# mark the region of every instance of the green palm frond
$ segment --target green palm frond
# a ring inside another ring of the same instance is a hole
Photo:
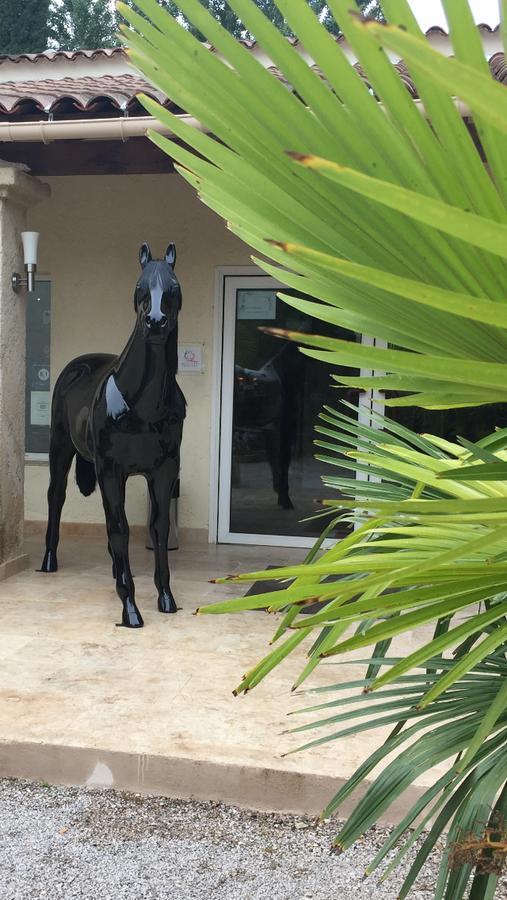
[[[507,776],[505,757],[507,746],[507,666],[504,654],[490,656],[485,664],[480,664],[450,688],[428,709],[422,705],[425,693],[451,665],[449,658],[437,657],[431,660],[431,671],[425,670],[395,680],[389,689],[360,699],[356,696],[343,698],[342,693],[351,688],[368,688],[371,681],[364,679],[317,688],[309,694],[332,695],[333,699],[299,710],[297,714],[324,713],[324,717],[292,729],[292,733],[339,726],[337,731],[308,743],[305,748],[402,721],[405,727],[393,730],[385,742],[366,759],[330,802],[322,814],[323,819],[335,813],[358,785],[380,768],[363,797],[336,838],[335,846],[347,850],[403,792],[416,776],[427,772],[438,764],[446,763],[444,771],[408,810],[367,868],[369,876],[385,863],[388,853],[396,847],[397,853],[383,873],[385,879],[412,849],[417,840],[423,837],[415,860],[397,897],[407,896],[429,854],[445,829],[449,828],[443,869],[449,878],[441,878],[435,894],[435,900],[452,900],[461,896],[475,864],[478,877],[489,876],[489,889],[494,889],[505,855],[505,849],[494,859],[481,846],[491,809]],[[473,843],[473,836],[476,840],[475,854],[469,852],[469,864],[463,866],[459,856],[460,844]],[[379,663],[392,667],[402,660],[383,657]],[[395,750],[397,756],[382,769],[383,761]],[[505,809],[500,808],[500,819],[505,823]],[[464,882],[458,890],[456,880]]]
[[[323,28],[305,0],[275,0],[279,10],[313,62],[312,68],[250,0],[229,0],[229,5],[283,76],[276,79],[249,50],[234,40],[197,0],[179,0],[180,10],[213,47],[201,44],[154,0],[136,0],[140,13],[120,3],[125,43],[133,63],[200,126],[143,97],[144,107],[168,128],[171,138],[152,132],[149,137],[174,159],[177,171],[255,252],[255,263],[293,290],[282,299],[316,320],[380,338],[386,346],[367,346],[332,337],[278,332],[330,367],[337,385],[392,392],[385,403],[441,409],[507,402],[507,93],[491,76],[467,0],[444,0],[454,58],[435,52],[421,33],[407,0],[383,0],[388,26],[366,21],[350,10],[351,0],[329,0],[328,4],[365,76],[351,66],[344,48]],[[394,727],[389,738],[362,764],[325,811],[330,815],[361,782],[369,787],[336,841],[346,849],[414,780],[440,762],[445,772],[413,805],[371,865],[373,871],[401,841],[389,872],[420,837],[422,842],[399,896],[405,898],[442,831],[448,828],[447,849],[435,891],[435,900],[492,899],[499,875],[494,867],[505,858],[507,703],[505,653],[507,641],[507,429],[498,430],[477,443],[416,434],[373,412],[370,426],[357,421],[356,411],[343,404],[338,411],[326,406],[317,425],[316,444],[330,494],[319,514],[327,517],[326,537],[339,520],[354,523],[354,530],[333,547],[322,551],[322,537],[303,564],[228,578],[238,584],[280,578],[279,590],[219,603],[199,610],[206,615],[265,607],[280,613],[270,652],[246,676],[235,692],[250,691],[299,645],[307,645],[308,659],[294,686],[299,688],[323,660],[336,665],[349,651],[372,647],[364,679],[349,685],[362,691],[351,704],[340,695],[344,685],[330,685],[332,699],[306,712],[320,716],[300,730],[325,729],[309,746],[388,723]],[[405,657],[388,657],[394,641],[408,630],[425,628],[417,648]],[[418,89],[417,103],[407,92],[388,54],[401,55]],[[485,836],[497,827],[503,852],[493,851]],[[390,752],[393,760],[371,780],[370,776]],[[308,603],[319,603],[317,614],[300,614]]]
[[[145,97],[144,106],[172,130],[174,140],[152,133],[151,138],[176,161],[178,170],[198,191],[202,200],[227,220],[231,229],[265,257],[255,261],[273,275],[269,259],[276,263],[276,276],[287,283],[296,278],[301,291],[320,300],[322,319],[375,334],[400,348],[384,351],[329,339],[307,351],[331,365],[375,367],[398,377],[398,386],[427,407],[463,404],[463,385],[472,404],[506,400],[507,314],[505,308],[507,218],[505,204],[507,161],[504,146],[507,99],[504,88],[492,80],[467,4],[450,0],[445,3],[456,59],[447,59],[432,49],[423,38],[406,0],[387,0],[385,14],[404,29],[365,21],[350,12],[350,0],[335,0],[329,5],[365,72],[371,91],[350,65],[341,46],[324,30],[304,0],[278,0],[278,7],[323,74],[320,78],[250,0],[231,0],[230,6],[258,40],[294,91],[290,93],[195,0],[180,0],[180,9],[218,51],[212,54],[152,0],[142,0],[137,4],[147,19],[119,4],[129,26],[122,29],[133,62],[180,106],[200,120],[205,134]],[[428,120],[417,109],[382,47],[401,54],[415,80]],[[477,124],[491,175],[484,167],[480,154],[452,97],[456,96],[466,103]],[[203,77],[214,87],[203,96]]]
[[[330,700],[298,711],[319,717],[292,730],[301,733],[317,729],[327,732],[303,744],[302,751],[383,726],[393,727],[391,737],[369,756],[326,808],[324,817],[336,812],[358,784],[367,780],[369,787],[335,841],[344,850],[363,834],[415,779],[440,764],[446,771],[411,807],[368,869],[373,873],[393,847],[399,848],[387,871],[388,875],[421,837],[422,843],[398,897],[406,898],[426,858],[445,829],[450,828],[435,900],[454,900],[463,896],[473,869],[476,897],[492,897],[507,850],[503,825],[503,850],[492,856],[485,844],[485,829],[492,815],[505,823],[505,800],[496,812],[507,773],[504,759],[507,748],[507,556],[503,551],[507,537],[507,482],[481,480],[481,470],[502,464],[507,455],[505,433],[498,431],[475,444],[463,439],[455,443],[429,435],[418,435],[374,411],[375,428],[358,423],[353,405],[344,402],[340,411],[325,407],[316,430],[330,456],[321,456],[323,462],[341,465],[347,458],[381,480],[358,482],[354,476],[324,476],[324,482],[340,494],[328,504],[334,516],[346,506],[359,528],[331,549],[304,565],[242,575],[230,580],[238,582],[293,577],[291,585],[280,582],[280,590],[203,607],[203,615],[267,606],[273,612],[283,610],[286,614],[275,635],[275,649],[247,674],[236,690],[244,693],[259,683],[300,642],[290,634],[295,630],[300,641],[310,641],[307,661],[292,689],[299,687],[323,660],[342,660],[351,651],[374,647],[365,678],[314,690],[336,695]],[[393,640],[424,626],[434,629],[433,636],[404,657],[387,658]],[[307,602],[321,602],[321,610],[311,616],[301,614]],[[395,750],[394,760],[371,781],[375,769]],[[453,476],[473,468],[477,478],[463,482]],[[470,864],[463,864],[464,835],[468,840]],[[342,692],[353,687],[363,692],[343,699]]]

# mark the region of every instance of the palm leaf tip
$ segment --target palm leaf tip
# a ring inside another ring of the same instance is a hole
[[[281,339],[291,339],[290,337],[292,333],[285,329],[269,327],[265,326],[259,326],[257,330],[265,334]]]
[[[336,854],[337,855],[341,854],[345,851],[345,847],[343,845],[336,841],[335,840],[332,844],[330,849],[332,853]],[[320,820],[324,822],[324,819]]]
[[[117,13],[125,17],[123,14],[128,13],[129,9],[127,5],[120,0],[118,0],[114,5]],[[120,23],[118,27],[120,28],[124,27],[124,23]]]

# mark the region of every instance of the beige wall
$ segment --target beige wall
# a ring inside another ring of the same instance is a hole
[[[179,334],[183,342],[204,343],[205,374],[178,376],[189,405],[182,448],[182,495],[180,503],[180,526],[192,528],[208,528],[209,476],[213,341],[214,270],[220,265],[251,265],[247,247],[227,231],[220,219],[198,200],[193,191],[179,175],[101,176],[55,177],[46,179],[51,186],[52,197],[29,212],[29,228],[40,231],[39,273],[50,275],[52,285],[51,383],[70,359],[85,352],[120,352],[134,325],[133,290],[139,272],[138,251],[143,240],[149,242],[154,256],[161,256],[170,240],[177,245],[177,273],[184,292]],[[25,518],[37,521],[46,517],[47,465],[26,465]],[[85,499],[77,492],[72,469],[63,520],[74,522],[103,522],[99,493]],[[146,485],[143,477],[129,479],[127,496],[129,521],[134,525],[146,522]]]

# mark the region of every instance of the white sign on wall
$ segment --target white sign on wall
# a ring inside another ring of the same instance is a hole
[[[182,374],[193,373],[202,374],[204,370],[203,361],[203,344],[194,344],[178,343],[178,372]]]
[[[30,398],[30,424],[38,426],[48,426],[50,423],[50,410],[49,391],[31,391]]]
[[[264,290],[256,289],[250,290],[242,289],[237,291],[237,320],[266,319],[272,320],[276,319],[276,292],[269,290]]]

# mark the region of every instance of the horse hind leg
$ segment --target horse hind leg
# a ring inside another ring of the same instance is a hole
[[[66,490],[68,474],[72,461],[76,451],[67,430],[62,427],[52,430],[51,434],[49,454],[50,482],[48,492],[48,523],[46,535],[46,546],[45,553],[41,567],[39,571],[47,573],[54,572],[58,570],[57,557],[61,514],[66,495]]]

